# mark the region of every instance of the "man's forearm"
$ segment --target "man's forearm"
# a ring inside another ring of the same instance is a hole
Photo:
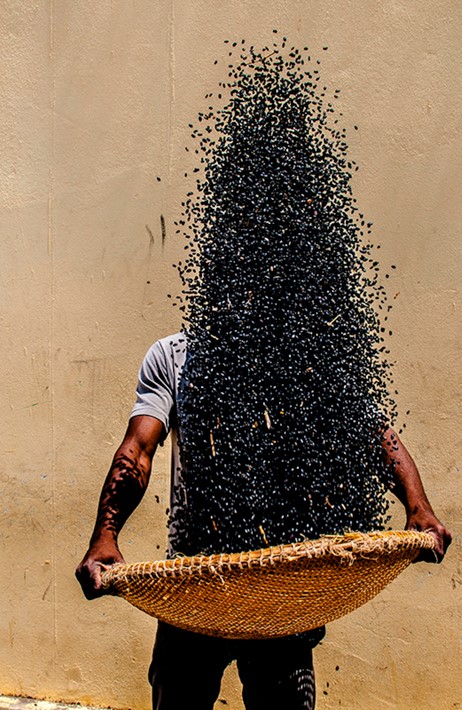
[[[419,510],[427,509],[433,512],[427,497],[417,468],[412,458],[407,450],[400,440],[397,434],[389,427],[384,433],[383,446],[388,463],[392,465],[393,471],[393,480],[392,491],[398,498],[404,506],[408,515],[415,514]]]
[[[393,466],[393,484],[391,490],[403,504],[406,510],[406,528],[429,532],[435,537],[435,546],[433,551],[422,552],[418,559],[441,562],[452,538],[449,531],[436,517],[425,492],[418,470],[412,458],[396,433],[390,428],[384,432],[382,444],[389,464]]]
[[[87,598],[94,598],[104,593],[101,584],[101,569],[108,565],[123,561],[117,542],[118,535],[127,519],[140,502],[149,482],[152,460],[157,446],[163,435],[163,425],[161,421],[149,416],[137,416],[130,420],[123,442],[116,452],[110,469],[103,486],[99,502],[96,522],[89,548],[82,561],[76,569],[76,575]]]
[[[90,546],[101,540],[116,540],[119,533],[127,519],[139,504],[149,483],[151,464],[150,458],[133,448],[122,445],[115,454],[112,464],[103,486],[99,502],[96,523],[90,542]]]

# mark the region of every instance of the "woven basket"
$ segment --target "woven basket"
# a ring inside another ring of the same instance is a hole
[[[434,539],[430,534],[413,531],[388,531],[365,534],[353,533],[342,536],[326,536],[317,540],[247,552],[207,556],[179,557],[170,560],[132,564],[117,564],[102,573],[102,582],[108,593],[120,596],[148,614],[177,627],[208,635],[239,639],[254,639],[286,636],[319,627],[348,613],[374,597],[415,559],[420,550],[434,548]]]

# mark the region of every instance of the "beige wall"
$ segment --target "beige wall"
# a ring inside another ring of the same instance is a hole
[[[346,125],[359,124],[359,132],[349,131],[351,154],[361,165],[354,187],[361,208],[375,224],[374,239],[382,243],[382,264],[398,264],[387,284],[394,303],[392,345],[401,411],[410,410],[406,439],[418,462],[434,506],[456,535],[444,566],[415,565],[371,604],[333,625],[317,656],[319,707],[358,710],[384,708],[445,710],[462,706],[460,595],[462,581],[460,506],[461,310],[460,127],[461,5],[459,0],[284,0],[84,0],[14,1],[0,7],[2,83],[0,87],[2,159],[0,163],[2,390],[1,465],[0,692],[141,709],[149,707],[149,691],[145,679],[155,622],[116,599],[85,603],[72,572],[83,553],[92,527],[98,491],[130,409],[139,361],[152,341],[178,328],[179,319],[165,295],[180,288],[172,265],[182,250],[172,226],[188,182],[180,177],[188,168],[184,146],[188,140],[187,125],[204,105],[204,94],[213,89],[225,70],[213,60],[224,57],[224,37],[243,38],[258,45],[272,40],[271,28],[279,27],[298,47],[308,43],[314,55],[322,55],[322,72],[331,89],[342,88],[340,103]],[[152,558],[165,538],[168,450],[157,456],[155,484],[123,533],[122,548],[128,560]],[[234,674],[228,672],[221,692],[231,710],[242,707]],[[166,217],[167,233],[164,247],[160,236],[160,213]],[[404,523],[400,510],[395,525]]]

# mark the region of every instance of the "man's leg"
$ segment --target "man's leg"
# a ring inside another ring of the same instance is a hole
[[[301,635],[287,638],[258,641],[236,642],[235,651],[239,673],[243,686],[243,700],[247,710],[312,710],[315,706],[315,682],[312,655],[312,647],[323,637],[323,631],[317,639],[309,635]]]
[[[152,702],[153,710],[186,710],[190,708],[197,710],[212,710],[219,693],[223,673],[231,658],[229,654],[229,643],[224,640],[193,633],[159,622],[152,662],[149,671],[149,679],[152,685]]]

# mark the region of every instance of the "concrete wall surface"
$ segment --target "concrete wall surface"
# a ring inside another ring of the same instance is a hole
[[[460,213],[462,6],[459,0],[185,0],[16,0],[0,6],[1,101],[0,219],[1,223],[1,458],[0,693],[141,710],[150,707],[146,676],[156,623],[122,601],[106,598],[87,604],[72,574],[85,550],[93,523],[100,486],[131,409],[138,365],[151,342],[176,330],[181,319],[166,295],[180,289],[173,265],[184,249],[173,225],[189,183],[188,126],[207,105],[205,97],[226,75],[226,37],[262,46],[271,41],[276,27],[298,48],[308,44],[330,92],[342,89],[337,105],[347,127],[351,156],[361,165],[353,186],[360,208],[374,224],[373,240],[381,245],[382,268],[397,264],[386,283],[392,304],[392,347],[400,411],[411,410],[404,439],[417,461],[434,508],[456,536],[443,566],[415,565],[370,604],[332,625],[316,656],[319,708],[437,710],[462,707],[460,461],[461,448],[461,287],[462,246]],[[157,455],[153,485],[122,533],[121,546],[127,561],[163,556],[168,490],[169,446]],[[225,675],[219,707],[243,708],[237,677],[232,667]],[[404,524],[403,512],[396,507],[395,526]],[[165,218],[166,236],[161,240],[161,214]]]

